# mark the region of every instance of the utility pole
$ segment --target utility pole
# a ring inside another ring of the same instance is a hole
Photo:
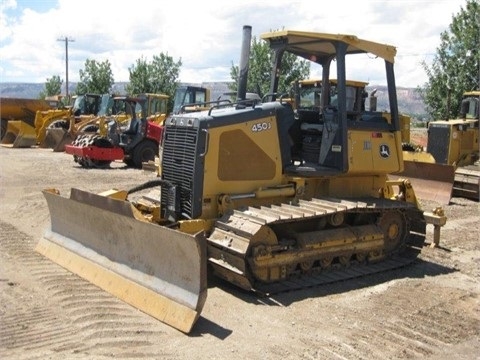
[[[63,38],[60,38],[56,40],[59,41],[64,41],[65,43],[66,62],[66,96],[68,99],[69,94],[69,90],[68,89],[69,85],[68,76],[68,42],[73,42],[74,40],[67,37]]]

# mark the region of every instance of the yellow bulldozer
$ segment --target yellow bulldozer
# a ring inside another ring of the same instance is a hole
[[[432,214],[421,209],[408,179],[388,180],[388,174],[403,170],[401,129],[398,114],[394,73],[395,47],[348,35],[283,30],[262,34],[261,38],[269,44],[274,53],[270,88],[271,102],[246,102],[246,85],[239,86],[237,103],[216,105],[205,111],[172,115],[165,120],[160,156],[162,176],[129,190],[108,190],[99,194],[72,188],[69,197],[64,197],[56,189],[46,189],[43,193],[48,204],[51,223],[35,249],[40,253],[146,313],[183,332],[189,333],[200,315],[207,297],[207,274],[214,275],[245,290],[271,294],[324,284],[401,267],[413,262],[425,242],[427,224],[433,224],[438,230],[447,220],[440,210]],[[282,55],[291,53],[322,67],[322,88],[317,119],[304,119],[277,93]],[[346,59],[356,62],[355,57],[363,57],[375,63],[386,75],[389,96],[390,122],[378,111],[347,111]],[[252,27],[244,26],[239,84],[246,84]],[[335,69],[337,98],[336,105],[330,102],[330,67]],[[305,132],[315,128],[318,137],[314,147]]]
[[[414,148],[404,154],[405,166],[402,176],[408,177],[414,183],[418,198],[434,200],[444,204],[448,204],[452,196],[469,198],[478,201],[480,189],[479,140],[479,133],[480,91],[464,92],[460,118],[447,120],[435,120],[428,123],[427,149],[419,148]]]
[[[1,142],[2,146],[13,147],[29,147],[36,142],[35,125],[35,118],[38,111],[56,111],[60,101],[59,97],[50,97],[45,99],[4,98],[0,98],[1,134]]]

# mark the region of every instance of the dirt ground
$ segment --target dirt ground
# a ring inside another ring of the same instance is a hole
[[[82,170],[66,153],[55,153],[50,149],[15,149],[0,147],[0,359],[99,359],[110,358],[133,359],[289,359],[478,359],[480,352],[480,280],[479,203],[460,198],[452,198],[451,203],[444,207],[448,220],[442,231],[441,248],[424,247],[417,262],[405,268],[350,281],[263,298],[239,290],[219,281],[211,280],[205,307],[191,334],[186,335],[154,319],[72,274],[35,252],[34,248],[49,223],[49,213],[41,189],[56,187],[67,196],[71,187],[97,192],[113,188],[129,188],[155,176],[142,170],[128,169],[121,163],[114,163],[111,169]],[[439,204],[422,203],[426,211]],[[429,228],[427,241],[432,242],[433,228]]]

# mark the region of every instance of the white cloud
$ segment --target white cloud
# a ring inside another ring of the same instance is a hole
[[[330,3],[310,0],[302,1],[260,1],[245,0],[189,2],[169,2],[142,0],[126,3],[93,0],[46,2],[40,7],[41,2],[35,3],[35,9],[29,9],[34,2],[30,1],[3,0],[0,6],[0,82],[43,82],[54,74],[65,78],[65,42],[58,40],[67,37],[73,41],[68,43],[69,81],[77,81],[87,58],[99,61],[110,60],[116,81],[128,81],[128,70],[141,56],[149,59],[163,52],[182,62],[180,80],[186,82],[219,81],[231,80],[229,73],[232,63],[238,64],[243,25],[252,25],[252,35],[258,37],[261,33],[282,28],[296,30],[354,34],[361,38],[397,46],[396,73],[398,86],[413,87],[425,83],[426,76],[420,64],[422,60],[430,61],[440,41],[440,32],[447,30],[452,18],[465,3],[460,0],[395,0],[391,1],[375,0],[356,2],[341,0]],[[375,74],[366,72],[363,66],[351,75],[359,80],[375,81]]]

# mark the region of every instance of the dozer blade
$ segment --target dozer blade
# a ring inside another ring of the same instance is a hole
[[[449,165],[431,163],[416,161],[404,161],[404,171],[401,173],[396,173],[389,176],[394,177],[400,177],[409,179],[413,187],[416,196],[420,199],[436,201],[437,202],[445,205],[449,203],[451,198],[454,180],[455,168]]]
[[[48,148],[52,148],[54,152],[61,152],[65,151],[65,145],[72,143],[73,137],[70,132],[62,128],[48,128],[46,132],[45,138],[41,146]]]
[[[36,144],[36,137],[35,128],[21,120],[14,120],[12,121],[8,121],[7,128],[4,136],[1,142],[1,145],[7,147],[19,148],[23,148],[30,147]]]
[[[72,188],[70,199],[61,196],[52,190],[44,190],[51,218],[51,225],[37,245],[36,250],[53,261],[155,318],[185,333],[189,333],[200,315],[207,296],[207,278],[206,241],[203,235],[198,234],[193,236],[134,218],[131,204],[127,201],[119,200],[86,192]]]

